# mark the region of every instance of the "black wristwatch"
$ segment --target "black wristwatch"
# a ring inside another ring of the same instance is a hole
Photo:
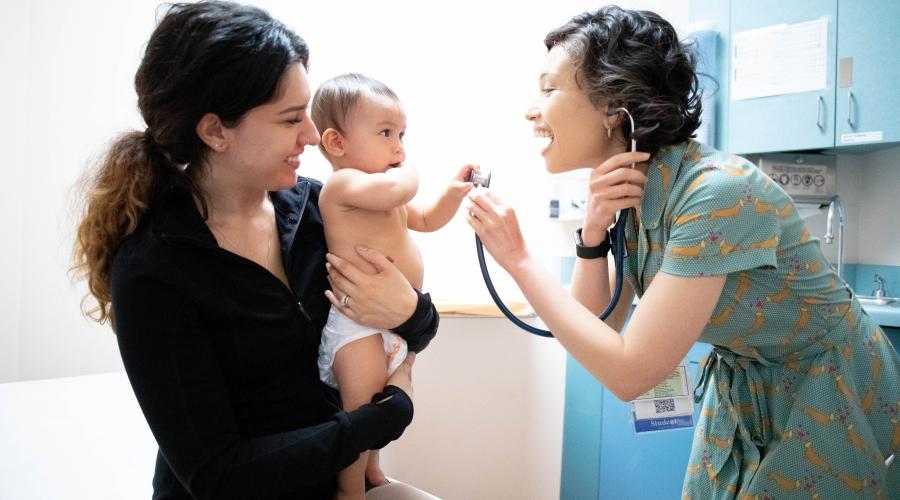
[[[607,256],[611,247],[609,233],[607,230],[604,240],[599,245],[590,247],[584,245],[582,237],[582,228],[578,228],[574,233],[576,253],[578,258],[587,259],[593,259],[605,257]]]

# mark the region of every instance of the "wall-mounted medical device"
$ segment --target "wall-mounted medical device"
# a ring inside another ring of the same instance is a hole
[[[837,193],[836,170],[836,161],[834,156],[817,154],[787,154],[772,154],[762,155],[759,162],[759,166],[771,179],[777,183],[798,203],[829,203]]]

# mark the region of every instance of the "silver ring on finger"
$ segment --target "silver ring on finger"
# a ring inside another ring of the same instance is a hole
[[[345,294],[340,301],[340,305],[345,308],[348,307],[350,296],[347,294]]]

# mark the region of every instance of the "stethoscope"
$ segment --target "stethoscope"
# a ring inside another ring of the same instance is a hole
[[[625,234],[628,212],[624,210],[619,213],[617,220],[609,234],[612,254],[615,262],[616,274],[616,284],[609,304],[598,318],[604,321],[615,308],[620,298],[622,286],[624,280],[623,265],[624,259],[627,255],[625,243]],[[486,286],[495,304],[510,321],[527,332],[544,337],[553,337],[552,333],[548,330],[541,329],[528,324],[517,317],[509,310],[500,298],[491,280],[485,260],[483,246],[480,238],[476,233],[475,238],[477,253],[482,275]],[[492,174],[488,171],[484,175],[473,170],[470,174],[468,180],[476,186],[489,187]],[[636,140],[632,137],[635,129],[633,118],[626,108],[622,107],[606,112],[610,117],[622,112],[626,114],[630,122],[632,134],[631,143],[631,152],[636,152]],[[632,162],[631,169],[635,166]]]

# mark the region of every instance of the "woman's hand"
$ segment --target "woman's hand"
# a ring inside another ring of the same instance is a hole
[[[615,221],[616,212],[640,205],[647,178],[640,170],[630,168],[631,164],[647,161],[651,156],[647,153],[637,152],[635,153],[627,152],[614,155],[590,172],[589,193],[582,235],[585,245],[590,246],[599,245],[605,237],[606,231]]]
[[[332,290],[324,292],[329,301],[347,317],[360,324],[380,329],[391,329],[400,325],[410,318],[415,310],[418,297],[406,278],[392,262],[380,252],[360,246],[356,246],[357,253],[376,268],[376,274],[369,274],[361,270],[351,263],[333,254],[327,254],[327,267]]]
[[[483,245],[497,262],[508,272],[528,257],[528,252],[521,233],[514,210],[503,203],[495,193],[483,187],[479,187],[471,191],[468,196],[469,200],[466,217],[469,224],[479,236]]]
[[[387,380],[386,385],[392,385],[397,387],[404,391],[409,397],[411,399],[413,398],[412,375],[411,371],[416,355],[416,353],[409,351],[405,359],[404,360]]]

